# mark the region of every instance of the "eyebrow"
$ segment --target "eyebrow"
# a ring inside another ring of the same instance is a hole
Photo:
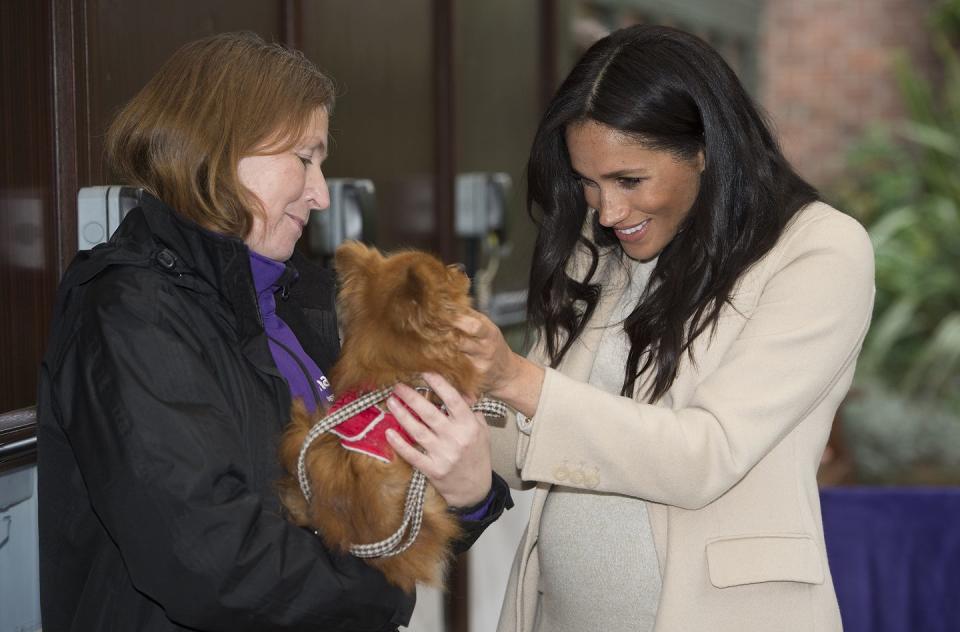
[[[304,149],[316,149],[326,156],[328,149],[326,140],[319,136],[308,136],[304,137],[302,136],[295,143],[294,147]]]
[[[639,171],[644,171],[641,169],[624,169],[599,175],[601,179],[633,178],[641,178],[646,176],[644,175],[631,175],[636,173]],[[577,177],[586,179],[590,179],[584,176],[575,169],[571,169],[572,173]]]
[[[320,141],[318,142],[305,144],[301,146],[305,149],[315,150],[319,151],[321,156],[321,160],[325,160],[329,156],[327,143]]]

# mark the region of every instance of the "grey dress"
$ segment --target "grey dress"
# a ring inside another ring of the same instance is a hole
[[[535,632],[583,632],[587,630],[603,630],[607,632],[648,632],[653,629],[661,587],[661,578],[645,501],[636,498],[557,485],[552,488],[545,501],[537,546],[540,566],[539,604],[534,627]],[[621,297],[601,341],[589,380],[590,384],[614,394],[620,393],[629,346],[622,323],[642,295],[656,261],[641,263],[627,261],[631,268],[631,281]],[[568,469],[572,480],[588,487],[591,474],[578,463],[568,463]],[[603,419],[585,419],[584,423],[603,424]]]

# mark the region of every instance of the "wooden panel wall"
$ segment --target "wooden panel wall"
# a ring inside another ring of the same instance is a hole
[[[51,87],[51,12],[48,3],[31,0],[6,0],[0,3],[0,86],[0,184],[0,412],[32,405],[35,401],[38,360],[45,346],[58,270],[53,160],[54,135],[52,124],[53,97]]]
[[[91,183],[108,183],[110,176],[103,163],[103,135],[119,108],[135,95],[166,59],[183,44],[216,33],[245,30],[254,31],[269,41],[281,41],[281,22],[283,2],[258,0],[166,0],[160,10],[158,3],[142,0],[89,1],[90,13],[87,37],[89,44],[89,95]]]
[[[37,371],[46,343],[58,278],[76,252],[76,193],[80,187],[110,182],[103,160],[103,136],[112,117],[177,47],[188,41],[214,33],[235,30],[252,30],[271,40],[282,40],[284,19],[293,3],[289,0],[205,0],[170,0],[160,11],[155,3],[142,0],[4,0],[0,5],[0,120],[0,274],[0,413],[32,405],[36,402]]]
[[[403,245],[434,248],[438,245],[435,212],[437,158],[433,144],[436,134],[434,92],[432,16],[436,5],[451,5],[451,0],[406,0],[402,2],[381,2],[377,0],[327,0],[302,4],[302,51],[337,81],[338,98],[331,124],[331,155],[324,168],[328,177],[372,178],[377,186],[376,243],[388,249]]]

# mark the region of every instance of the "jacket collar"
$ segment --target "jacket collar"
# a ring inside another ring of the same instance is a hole
[[[131,210],[110,242],[122,246],[124,239],[136,244],[154,242],[153,260],[164,250],[171,251],[177,260],[171,272],[177,275],[175,282],[200,292],[217,293],[229,306],[235,318],[235,325],[245,356],[263,372],[280,377],[267,347],[250,261],[250,251],[241,239],[209,231],[182,217],[162,201],[144,191],[139,209]],[[335,277],[329,268],[317,266],[299,251],[295,251],[277,283],[285,300],[278,301],[277,312],[294,331],[305,350],[326,370],[331,366],[339,349],[335,310]]]
[[[161,247],[153,254],[154,258],[163,250],[173,253],[175,261],[172,270],[178,274],[183,283],[193,285],[197,291],[215,292],[221,295],[231,307],[237,319],[238,332],[242,338],[249,338],[262,331],[247,246],[241,239],[209,231],[182,217],[160,200],[145,191],[142,195],[140,217],[127,217],[121,226],[130,228],[124,232],[118,231],[117,239],[122,241],[127,233],[137,230],[139,224],[145,224],[154,239]]]
[[[143,267],[159,267],[171,275],[173,282],[197,292],[218,295],[233,314],[234,324],[245,355],[263,371],[278,376],[265,341],[249,257],[249,250],[242,240],[209,231],[182,217],[158,198],[144,191],[139,206],[129,212],[108,243],[99,245],[91,251],[81,251],[67,273],[63,285],[73,287],[84,283],[110,265],[135,265]],[[320,360],[322,368],[329,368],[338,351],[334,297],[335,279],[330,269],[315,265],[299,252],[295,252],[279,282],[292,300],[279,302],[278,312],[289,324],[311,356]],[[315,336],[314,329],[328,338]],[[297,309],[289,308],[288,303],[296,303]],[[326,339],[334,340],[332,345],[324,343]]]

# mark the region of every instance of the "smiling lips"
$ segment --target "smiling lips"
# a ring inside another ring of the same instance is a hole
[[[306,220],[298,217],[294,215],[287,213],[286,215],[299,225],[301,232],[305,228]]]
[[[642,238],[646,234],[646,229],[652,220],[649,218],[639,224],[625,229],[615,229],[615,232],[618,238],[622,241],[636,241]]]

